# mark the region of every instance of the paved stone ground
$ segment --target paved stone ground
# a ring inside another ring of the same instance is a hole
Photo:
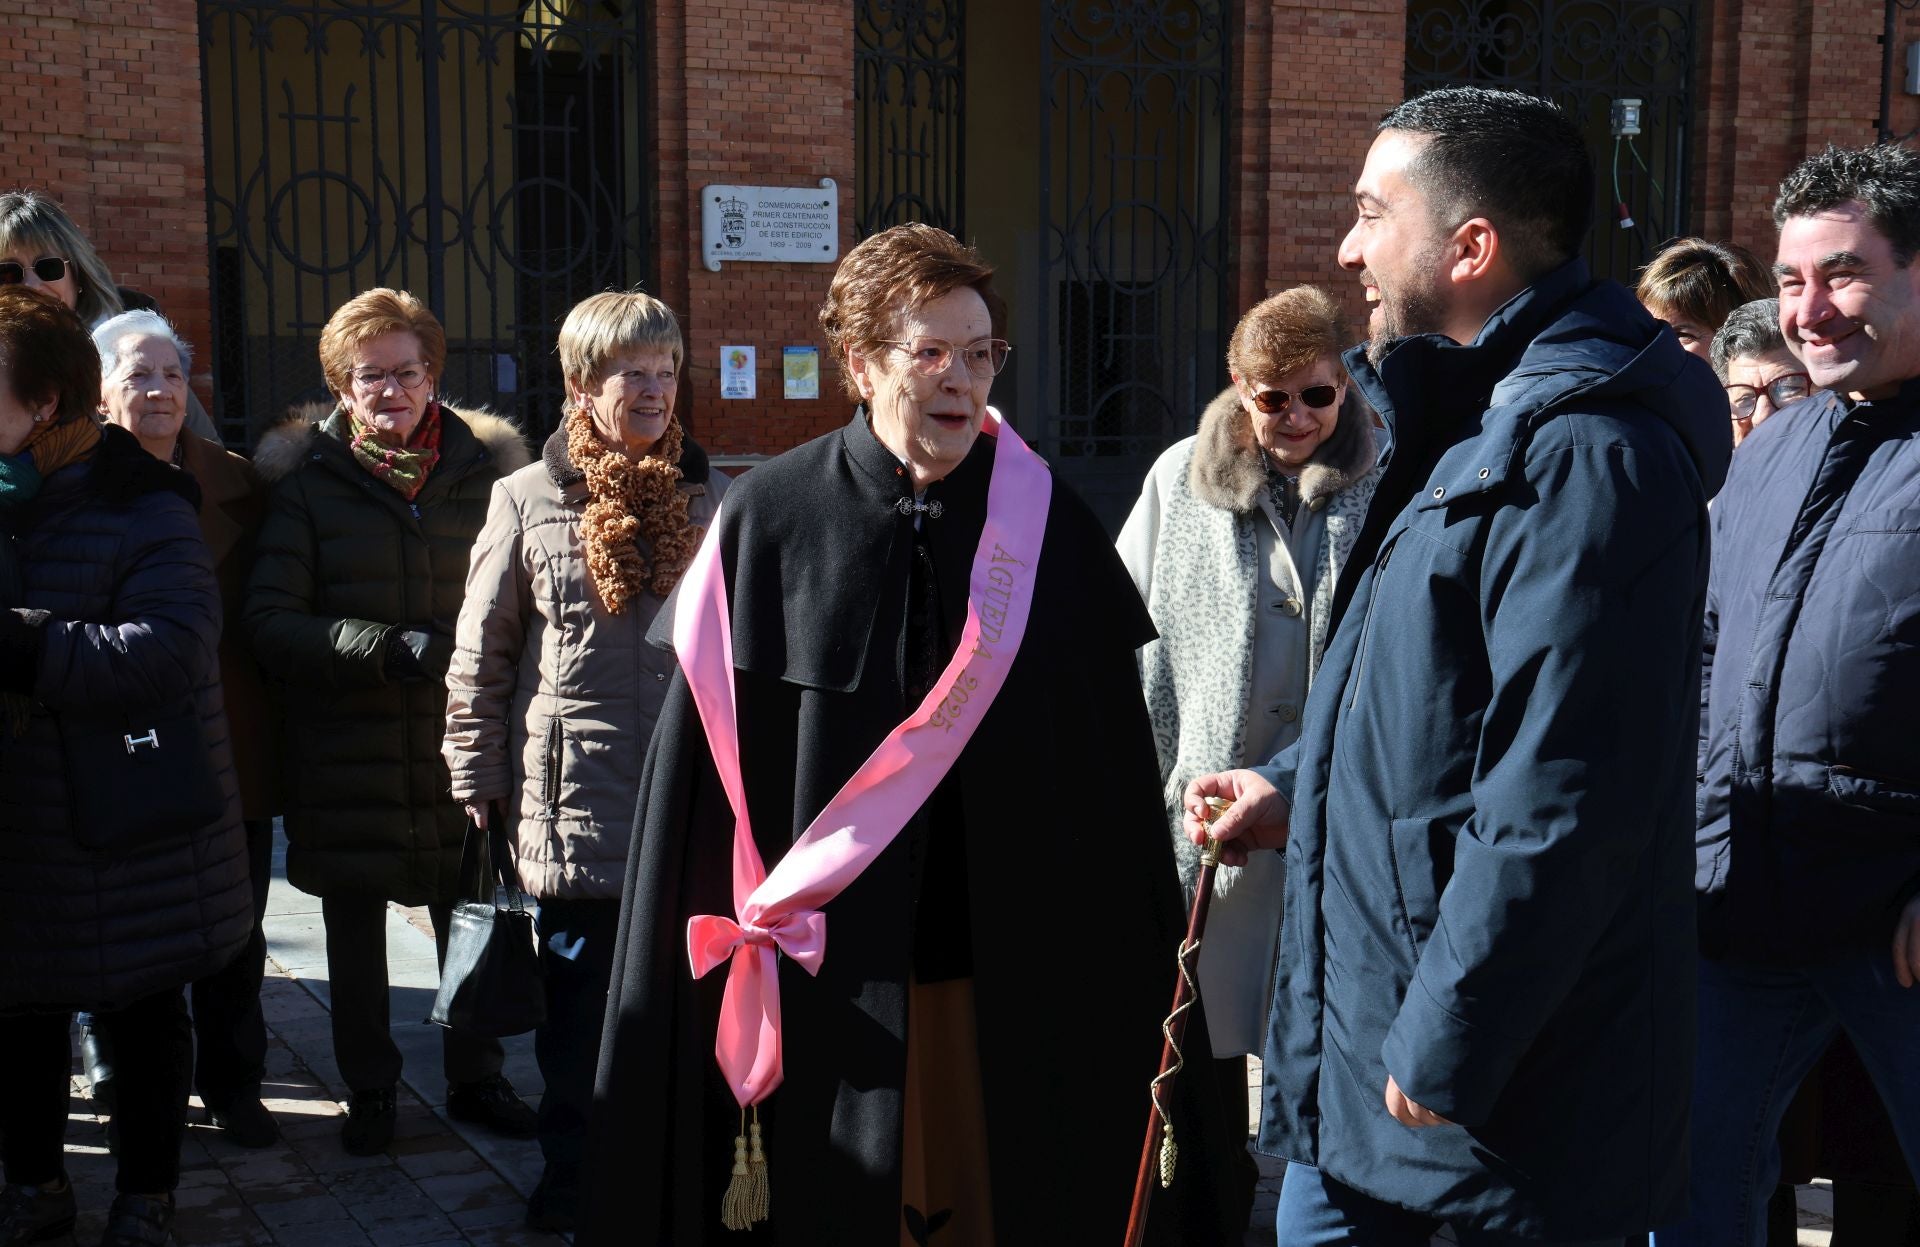
[[[423,1023],[436,980],[431,932],[424,911],[390,909],[388,931],[392,1031],[405,1057],[396,1141],[385,1156],[347,1156],[338,1141],[346,1092],[331,1055],[324,945],[318,901],[294,890],[283,881],[284,842],[279,848],[267,923],[269,961],[262,999],[270,1036],[265,1101],[282,1128],[282,1144],[259,1151],[242,1150],[202,1123],[196,1099],[183,1149],[175,1238],[182,1247],[455,1247],[557,1247],[567,1240],[523,1228],[524,1199],[541,1171],[537,1144],[496,1139],[446,1118],[438,1029]],[[113,1192],[113,1162],[83,1078],[74,1077],[66,1157],[82,1210],[74,1241],[96,1242]],[[1275,1247],[1272,1221],[1284,1165],[1260,1157],[1262,1176],[1246,1247]],[[1818,1185],[1802,1189],[1800,1247],[1828,1247],[1830,1192]],[[507,1074],[531,1103],[541,1089],[528,1036],[507,1041]],[[1257,1114],[1258,1062],[1249,1061],[1249,1088]]]
[[[403,1247],[468,1244],[478,1247],[559,1247],[565,1239],[524,1229],[524,1198],[541,1171],[536,1143],[495,1139],[445,1117],[438,1028],[423,1023],[436,981],[431,936],[423,911],[390,910],[388,935],[392,1031],[405,1056],[396,1140],[385,1156],[349,1157],[339,1145],[345,1089],[331,1056],[325,960],[318,901],[289,888],[284,879],[281,845],[268,915],[269,960],[262,998],[270,1039],[264,1100],[282,1129],[282,1144],[255,1152],[238,1148],[203,1123],[196,1098],[183,1148],[175,1239],[183,1247],[278,1244],[287,1247]],[[66,1156],[82,1210],[74,1241],[96,1242],[113,1192],[113,1161],[83,1078],[74,1077]],[[508,1041],[507,1075],[531,1102],[541,1089],[528,1037]]]

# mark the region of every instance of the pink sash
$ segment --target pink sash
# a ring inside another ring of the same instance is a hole
[[[888,846],[953,765],[1006,679],[1028,622],[1051,489],[1051,476],[1044,463],[1016,434],[1002,437],[1002,418],[990,407],[981,431],[996,440],[985,518],[971,573],[965,622],[954,656],[919,707],[887,736],[768,874],[750,829],[739,760],[730,617],[715,521],[683,578],[672,636],[735,820],[732,854],[734,917],[702,915],[688,919],[689,958],[695,979],[730,962],[718,1025],[716,1058],[742,1108],[762,1101],[783,1079],[776,949],[816,975],[825,954],[825,906]]]

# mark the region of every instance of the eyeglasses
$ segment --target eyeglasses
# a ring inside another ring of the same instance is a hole
[[[41,282],[49,284],[61,281],[67,274],[70,262],[61,257],[42,257],[28,266],[16,261],[0,261],[0,285],[21,284],[24,280],[29,268]]]
[[[1006,341],[998,339],[981,339],[958,348],[949,341],[933,338],[917,338],[910,342],[882,340],[881,344],[899,349],[907,353],[911,369],[922,376],[938,376],[947,372],[957,349],[968,371],[976,378],[988,378],[996,375],[1004,368],[1011,348]]]
[[[1284,410],[1292,399],[1297,397],[1304,406],[1311,409],[1323,409],[1334,402],[1338,394],[1338,386],[1322,384],[1304,388],[1295,395],[1283,390],[1273,389],[1254,392],[1250,397],[1256,408],[1263,414],[1276,414]]]
[[[1760,395],[1764,392],[1775,410],[1808,397],[1813,391],[1809,376],[1803,373],[1786,373],[1775,378],[1762,387],[1731,385],[1725,387],[1733,419],[1750,420],[1756,409]]]
[[[402,388],[409,390],[416,389],[427,381],[429,373],[420,364],[409,364],[393,370],[363,369],[355,370],[352,374],[353,385],[364,392],[371,393],[384,389],[389,377]]]

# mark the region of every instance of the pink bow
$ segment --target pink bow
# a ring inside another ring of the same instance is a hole
[[[737,949],[748,947],[777,948],[811,974],[816,976],[824,956],[826,918],[819,910],[803,910],[782,916],[769,928],[749,922],[745,927],[722,915],[703,915],[692,917],[688,925],[689,956],[694,978],[700,978],[727,961]]]

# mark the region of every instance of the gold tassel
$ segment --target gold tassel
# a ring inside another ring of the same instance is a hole
[[[770,1192],[761,1128],[756,1105],[749,1126],[747,1110],[742,1109],[741,1132],[734,1140],[734,1160],[729,1183],[722,1201],[722,1223],[728,1230],[743,1231],[769,1218]]]
[[[741,1231],[750,1228],[753,1222],[749,1215],[750,1195],[746,1125],[746,1112],[743,1107],[741,1114],[741,1132],[733,1142],[734,1160],[729,1183],[723,1196],[722,1209],[722,1223],[728,1230]]]
[[[763,1144],[761,1126],[756,1105],[753,1111],[750,1133],[749,1175],[750,1179],[749,1200],[749,1216],[755,1222],[767,1220],[770,1215],[770,1189],[767,1166],[767,1160]]]
[[[1177,1156],[1177,1149],[1171,1124],[1163,1119],[1163,1137],[1159,1158],[1160,1184],[1163,1189],[1170,1188],[1173,1181]]]

